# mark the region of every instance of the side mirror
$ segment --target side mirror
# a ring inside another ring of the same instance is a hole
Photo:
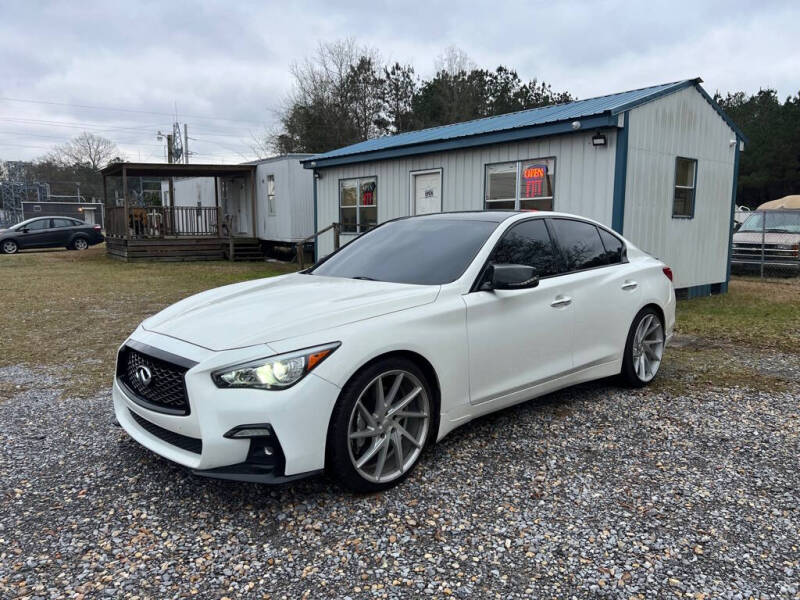
[[[539,282],[539,278],[534,268],[526,265],[510,264],[499,264],[497,265],[489,265],[486,274],[484,282],[480,287],[480,291],[503,290],[515,290],[532,288],[538,286]]]
[[[28,233],[29,231],[30,230],[26,227],[27,228],[23,228],[19,231],[22,233]]]

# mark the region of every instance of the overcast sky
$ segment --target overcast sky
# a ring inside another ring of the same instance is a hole
[[[163,143],[156,141],[156,131],[169,129],[177,106],[178,120],[188,123],[194,162],[238,162],[252,157],[250,138],[276,123],[276,113],[291,86],[289,64],[312,53],[318,43],[353,36],[359,43],[377,48],[385,60],[412,64],[421,77],[432,75],[436,57],[453,44],[467,53],[479,66],[493,68],[500,64],[515,68],[523,79],[537,78],[583,98],[698,76],[710,93],[775,87],[782,98],[800,91],[800,51],[796,42],[800,24],[800,1],[760,1],[581,2],[573,1],[468,2],[411,1],[334,3],[329,1],[259,2],[95,1],[59,2],[0,0],[0,160],[32,159],[85,129],[113,139],[130,160],[154,161],[164,159]]]

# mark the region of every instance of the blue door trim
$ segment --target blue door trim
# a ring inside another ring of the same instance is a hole
[[[738,177],[740,154],[740,146],[742,142],[741,138],[737,134],[734,158],[731,199],[731,203],[729,227],[730,231],[729,236],[729,244],[727,260],[727,266],[726,277],[723,291],[727,292],[728,284],[730,280],[731,272],[732,247],[733,241],[733,223],[736,205],[738,181]]]
[[[613,230],[623,236],[625,200],[626,177],[627,171],[628,137],[630,125],[629,119],[630,115],[629,111],[623,112],[624,123],[624,127],[617,129],[613,197],[613,203],[611,225]]]
[[[317,234],[318,228],[318,207],[317,184],[318,181],[316,169],[313,172],[313,195],[314,217],[314,261],[317,262],[318,258],[318,238]]]

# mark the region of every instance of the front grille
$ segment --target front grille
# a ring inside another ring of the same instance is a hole
[[[197,454],[202,454],[202,440],[182,435],[165,429],[143,418],[136,413],[129,410],[132,417],[140,426],[154,436],[169,444],[176,446],[190,452]]]
[[[134,395],[133,399],[149,409],[175,415],[188,415],[190,411],[185,383],[186,368],[140,352],[127,346],[121,350],[118,362],[118,376]],[[145,367],[149,372],[151,377],[149,383],[145,384],[137,375],[137,370],[141,367]]]

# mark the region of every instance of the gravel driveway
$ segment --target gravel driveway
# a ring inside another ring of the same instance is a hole
[[[619,389],[606,382],[584,386],[504,411],[462,427],[426,454],[413,476],[401,487],[377,496],[352,496],[322,478],[279,489],[198,478],[142,449],[112,424],[109,394],[86,401],[59,399],[60,382],[21,368],[0,368],[0,597],[232,597],[275,598],[381,597],[571,598],[800,598],[800,441],[800,391],[768,393],[729,389],[676,397]]]

